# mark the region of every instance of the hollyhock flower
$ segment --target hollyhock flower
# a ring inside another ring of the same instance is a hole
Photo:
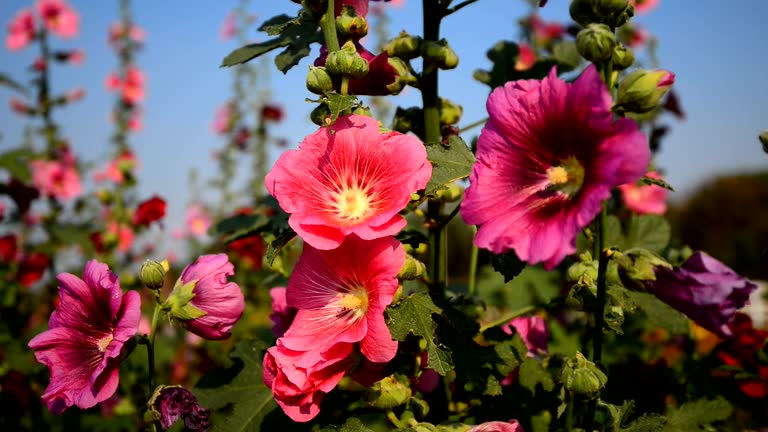
[[[536,60],[536,53],[528,44],[524,43],[520,43],[518,46],[519,50],[518,58],[515,64],[515,70],[520,71],[524,71],[529,69],[535,64]]]
[[[161,386],[154,394],[149,403],[152,410],[159,418],[160,423],[163,429],[168,429],[172,426],[180,419],[182,419],[187,430],[196,431],[207,431],[211,426],[209,419],[210,411],[202,406],[190,391],[180,386]]]
[[[105,81],[105,86],[109,91],[114,90],[120,87],[121,83],[119,76],[115,73],[114,72],[109,74],[108,75]]]
[[[140,203],[137,207],[132,219],[132,224],[139,226],[148,226],[153,222],[161,220],[166,215],[166,202],[161,198],[157,196],[153,196],[153,197]]]
[[[128,252],[133,244],[134,236],[134,232],[129,226],[115,222],[112,222],[107,225],[107,232],[109,236],[117,242],[117,249],[122,252]]]
[[[66,272],[58,275],[60,306],[51,314],[48,330],[34,337],[29,343],[38,361],[48,366],[51,375],[50,383],[42,397],[51,412],[59,414],[72,405],[85,409],[111,397],[117,389],[119,377],[119,357],[124,344],[136,334],[140,316],[140,297],[137,291],[130,291],[123,295],[117,276],[104,264],[92,259],[86,264],[82,279]]]
[[[369,360],[375,362],[386,362],[392,359],[397,351],[398,343],[392,339],[384,318],[384,310],[392,301],[398,286],[397,276],[405,261],[405,255],[402,245],[392,237],[388,237],[367,241],[350,234],[338,248],[331,250],[320,250],[306,244],[287,286],[287,305],[299,309],[292,324],[281,339],[286,348],[298,351],[317,346],[325,347],[340,343],[360,343],[360,351]]]
[[[225,18],[222,24],[220,31],[220,38],[223,40],[227,40],[232,38],[236,35],[237,31],[237,16],[234,12],[230,12]]]
[[[217,134],[227,134],[233,126],[234,121],[234,111],[232,103],[227,103],[220,106],[217,110],[215,114],[214,120],[211,126],[212,131]]]
[[[725,341],[717,347],[716,356],[727,365],[744,369],[754,376],[739,379],[738,384],[743,393],[752,398],[763,399],[768,395],[768,366],[759,360],[758,354],[765,346],[768,341],[768,331],[754,328],[750,317],[746,314],[736,313],[734,318],[730,325],[734,337]]]
[[[11,234],[0,237],[0,263],[5,264],[10,262],[16,260],[18,251],[17,243],[17,239],[15,235]]]
[[[630,0],[630,3],[634,6],[635,14],[643,14],[649,12],[654,9],[658,6],[659,0]]]
[[[517,420],[510,420],[509,422],[493,421],[480,424],[471,428],[466,432],[524,432],[524,430]]]
[[[549,43],[553,40],[561,38],[565,32],[565,28],[563,24],[555,21],[549,22],[544,21],[537,15],[530,16],[530,18],[528,23],[532,31],[534,40],[537,45],[545,45]]]
[[[17,275],[17,281],[27,288],[29,288],[42,278],[50,262],[49,257],[41,252],[33,252],[21,258]]]
[[[261,114],[262,119],[266,121],[279,122],[283,119],[283,110],[280,106],[272,104],[266,104],[262,107]]]
[[[477,146],[477,161],[473,167],[465,198],[461,205],[461,213],[466,223],[480,226],[474,241],[476,245],[498,254],[514,249],[519,258],[532,264],[542,262],[549,270],[576,250],[576,235],[600,212],[602,201],[609,198],[613,187],[638,180],[645,172],[650,159],[650,153],[645,136],[634,121],[626,119],[613,120],[610,96],[594,67],[590,65],[572,85],[557,78],[555,70],[542,80],[522,80],[511,82],[494,90],[486,103],[490,117],[481,134]]]
[[[143,111],[134,107],[127,122],[127,128],[132,131],[139,132],[143,129],[143,125],[141,116]]]
[[[124,100],[130,104],[135,104],[142,101],[144,98],[144,84],[145,80],[143,72],[138,68],[134,66],[129,66],[126,70],[125,80],[122,83],[121,93]]]
[[[70,164],[58,161],[48,161],[34,160],[29,163],[32,174],[32,181],[39,191],[46,195],[52,196],[63,200],[70,199],[78,196],[81,192],[81,187],[79,174],[74,166]]]
[[[245,306],[244,296],[236,283],[227,281],[228,277],[234,275],[234,268],[226,254],[202,255],[195,262],[187,266],[183,271],[178,282],[166,304],[170,310],[171,318],[191,332],[208,340],[219,340],[228,338],[231,334],[231,329],[241,317]],[[192,313],[198,313],[197,317],[189,319],[190,308]]]
[[[283,287],[277,287],[270,289],[272,311],[269,317],[273,324],[272,331],[277,338],[282,337],[293,321],[297,312],[295,308],[288,306],[286,295],[287,288]]]
[[[185,221],[188,232],[194,236],[201,236],[206,234],[212,222],[212,218],[203,207],[198,204],[192,204],[187,210]]]
[[[227,245],[227,249],[234,255],[239,257],[242,265],[252,271],[257,271],[261,269],[262,265],[262,258],[264,250],[264,243],[262,237],[258,235],[254,235],[233,241]]]
[[[515,318],[500,328],[507,334],[511,335],[517,332],[528,348],[528,356],[533,357],[547,353],[548,337],[548,331],[544,319],[537,315]]]
[[[364,239],[372,239],[394,235],[406,225],[405,219],[398,214],[407,204],[412,193],[425,187],[431,175],[432,168],[426,157],[425,147],[416,137],[395,132],[380,134],[377,122],[370,117],[350,115],[338,119],[334,125],[324,128],[305,138],[297,150],[284,152],[266,178],[266,189],[279,201],[281,208],[290,213],[289,224],[307,244],[320,249],[332,249],[339,246],[346,236],[353,233]]]
[[[729,325],[732,321],[737,310],[749,302],[749,296],[758,286],[737,274],[723,263],[702,252],[695,252],[681,267],[672,269],[657,267],[655,271],[656,280],[646,282],[647,290],[666,303],[682,312],[698,324],[722,337],[731,337],[733,333]]]
[[[76,88],[67,92],[64,97],[67,103],[73,103],[78,101],[82,99],[85,95],[85,90],[82,88]]]
[[[666,206],[667,190],[659,185],[638,185],[634,182],[619,186],[619,188],[624,202],[627,208],[636,213],[641,214],[653,214],[662,215],[666,212],[667,204]],[[646,173],[646,177],[662,180],[661,175],[654,171]]]
[[[8,34],[6,37],[6,46],[9,50],[13,51],[21,49],[28,45],[35,36],[35,20],[32,11],[28,9],[21,9],[16,15],[10,23],[8,27]]]
[[[62,37],[67,38],[77,36],[79,29],[79,17],[75,11],[63,0],[38,0],[36,7],[38,12],[41,17],[46,28],[50,31]]]
[[[271,347],[265,354],[263,362],[263,380],[266,386],[271,389],[276,402],[291,419],[298,422],[307,422],[316,416],[320,410],[320,405],[325,395],[333,389],[353,364],[349,357],[352,351],[352,345],[348,343],[341,343],[332,345],[324,350],[315,350],[306,352],[291,350],[282,345],[282,339],[278,339],[277,346]]]

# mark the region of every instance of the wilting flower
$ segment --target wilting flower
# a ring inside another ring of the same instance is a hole
[[[41,193],[64,200],[76,197],[81,194],[81,187],[80,178],[75,166],[65,162],[57,161],[50,161],[34,160],[30,162],[30,168],[32,172],[32,182]]]
[[[63,0],[38,0],[37,5],[38,12],[41,17],[46,28],[50,31],[62,37],[67,38],[77,36],[79,29],[79,18],[76,12]]]
[[[33,12],[27,9],[21,9],[16,15],[10,23],[8,27],[8,34],[6,37],[6,47],[12,51],[21,49],[28,45],[35,35],[35,22]]]
[[[531,316],[515,318],[501,327],[504,332],[511,335],[515,331],[525,343],[528,349],[528,356],[536,356],[547,353],[547,349],[549,334],[544,319],[536,315]]]
[[[187,430],[196,431],[207,431],[211,425],[209,419],[210,411],[202,406],[190,391],[180,386],[161,386],[156,389],[149,403],[154,416],[159,420],[161,425],[164,429],[168,429],[172,426],[180,419],[182,419]]]
[[[541,262],[550,269],[576,250],[576,236],[600,211],[603,201],[609,198],[613,187],[638,180],[646,171],[651,154],[645,138],[634,121],[627,119],[614,120],[610,108],[610,96],[594,67],[589,66],[573,84],[558,79],[554,68],[544,80],[522,80],[511,82],[494,90],[486,103],[490,117],[478,140],[477,159],[470,177],[471,184],[461,205],[461,214],[467,223],[481,226],[474,241],[477,246],[499,254],[514,249],[518,257],[532,264]]]
[[[287,302],[286,295],[287,288],[283,287],[277,287],[270,289],[270,292],[272,311],[269,317],[273,324],[272,331],[276,337],[281,338],[294,320],[297,311],[294,307],[289,307]]]
[[[525,432],[524,430],[517,420],[510,420],[509,422],[495,421],[483,423],[479,425],[475,426],[466,432]]]
[[[157,196],[153,196],[153,197],[140,203],[134,213],[132,221],[134,225],[141,226],[147,226],[153,222],[160,220],[166,215],[166,202],[161,198]]]
[[[234,275],[234,268],[226,254],[202,255],[194,263],[189,265],[184,269],[176,286],[166,302],[166,308],[170,309],[171,318],[191,332],[208,340],[219,340],[228,338],[231,334],[231,329],[235,325],[242,315],[245,305],[244,297],[240,288],[235,282],[228,282],[228,277]]]
[[[725,341],[717,347],[716,356],[727,365],[744,369],[751,373],[752,377],[744,377],[738,380],[739,387],[747,396],[758,399],[764,399],[768,394],[768,365],[760,361],[758,356],[761,349],[763,349],[768,341],[768,331],[754,328],[750,316],[742,313],[736,313],[734,318],[730,325],[734,337]]]
[[[431,175],[431,164],[427,161],[425,148],[417,138],[395,132],[381,134],[376,120],[365,116],[352,115],[339,118],[333,126],[322,128],[304,139],[297,150],[284,152],[266,178],[266,188],[279,202],[281,207],[290,214],[289,223],[305,242],[318,249],[331,249],[339,246],[347,235],[354,233],[364,239],[373,239],[393,235],[406,225],[405,219],[398,214],[407,204],[413,192],[425,187]]]
[[[198,204],[193,204],[188,207],[185,220],[187,229],[189,233],[195,236],[201,236],[205,234],[212,223],[212,218],[203,207]]]
[[[686,315],[698,324],[722,337],[731,337],[733,333],[729,325],[732,321],[736,311],[748,303],[751,292],[756,289],[757,285],[737,274],[723,263],[702,252],[695,252],[681,267],[672,269],[657,267],[655,271],[656,281],[645,282],[647,289],[663,301]]]
[[[665,213],[667,208],[666,200],[667,196],[667,190],[661,186],[655,185],[639,185],[635,183],[631,183],[619,186],[622,196],[623,201],[627,208],[638,214],[654,214],[661,215]],[[647,177],[655,179],[662,179],[659,173],[653,171],[646,174]]]
[[[658,6],[659,0],[630,0],[630,2],[634,7],[635,12],[638,14],[643,14],[648,12],[654,9]]]
[[[82,280],[74,275],[62,272],[58,277],[60,305],[51,315],[48,330],[34,337],[29,343],[38,361],[48,366],[50,373],[50,383],[42,397],[51,412],[59,414],[72,405],[85,409],[109,398],[117,389],[119,377],[119,357],[124,344],[136,334],[140,317],[140,297],[137,291],[130,291],[123,295],[116,275],[110,271],[106,265],[92,259],[86,264]]]
[[[339,343],[360,343],[360,350],[365,357],[374,362],[388,362],[396,354],[398,343],[392,340],[389,330],[384,320],[384,310],[392,301],[398,286],[397,275],[406,260],[402,245],[392,237],[365,241],[354,235],[349,235],[337,249],[324,251],[305,244],[303,252],[288,283],[287,292],[287,304],[298,309],[293,322],[281,339],[286,348],[298,351],[306,351],[310,347],[325,347]]]

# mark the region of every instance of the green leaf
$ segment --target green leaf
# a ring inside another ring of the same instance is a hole
[[[269,244],[265,252],[265,256],[267,263],[271,266],[275,260],[277,256],[284,246],[294,238],[298,235],[292,230],[279,234],[274,240],[272,240]]]
[[[253,235],[262,230],[271,221],[268,217],[262,214],[239,214],[234,216],[223,219],[219,221],[208,230],[208,234],[213,237],[224,236],[224,242],[231,242],[235,240]]]
[[[493,254],[491,260],[493,268],[504,277],[504,282],[507,283],[509,282],[521,273],[526,266],[526,263],[520,260],[517,256],[513,249],[503,254]]]
[[[450,136],[448,147],[442,144],[431,144],[426,146],[427,154],[428,159],[432,165],[432,175],[426,187],[425,195],[430,196],[434,196],[435,192],[447,184],[468,177],[475,161],[475,157],[466,145],[466,143],[458,136]]]
[[[619,432],[659,432],[665,429],[664,427],[668,421],[665,417],[655,414],[646,414],[637,419],[626,427],[619,429]]]
[[[366,427],[362,421],[357,418],[352,417],[347,419],[345,423],[341,426],[330,425],[322,428],[319,432],[374,432],[373,430]]]
[[[606,232],[605,246],[608,248],[622,248],[624,243],[624,238],[623,231],[620,219],[613,215],[608,215],[605,221],[606,227],[605,226]]]
[[[299,17],[292,17],[282,13],[281,15],[275,16],[265,21],[258,29],[258,30],[266,33],[271,36],[275,36],[282,33],[291,26],[297,25],[301,22]]]
[[[624,241],[623,250],[627,250],[633,248],[642,248],[659,253],[669,244],[671,233],[670,225],[663,217],[656,215],[647,215],[639,216],[633,215],[629,222],[625,235]]]
[[[0,73],[0,86],[4,86],[14,90],[26,96],[28,93],[26,88],[12,79],[5,73]]]
[[[30,159],[34,158],[35,154],[31,150],[25,149],[16,149],[0,154],[0,169],[4,169],[14,178],[24,183],[29,183],[31,176],[28,164]]]
[[[251,431],[259,431],[268,414],[278,406],[273,399],[271,390],[264,385],[262,378],[262,358],[264,347],[256,342],[243,341],[238,343],[230,356],[233,362],[231,367],[225,370],[214,371],[203,377],[193,391],[201,404],[212,411],[211,421],[213,432],[220,431],[232,432]]]
[[[539,361],[532,358],[526,358],[520,367],[520,375],[519,373],[520,384],[525,388],[531,391],[535,396],[538,385],[540,384],[544,390],[548,392],[554,390],[554,381],[548,371],[543,367]]]
[[[729,402],[723,397],[718,397],[713,400],[702,399],[685,403],[676,411],[668,416],[668,422],[662,432],[684,432],[705,431],[712,430],[708,426],[714,422],[724,420],[730,417],[732,412],[732,408]]]
[[[659,327],[663,328],[675,335],[683,335],[688,334],[690,327],[690,322],[683,314],[660,300],[652,294],[629,291],[630,295],[634,301],[645,313],[650,321]]]
[[[557,46],[554,53],[555,57],[538,60],[531,68],[521,72],[515,68],[519,55],[519,48],[514,42],[499,41],[487,53],[488,59],[492,61],[493,65],[490,71],[476,69],[473,75],[475,79],[494,88],[504,85],[506,82],[523,79],[542,79],[556,66],[559,74],[573,70],[578,64],[573,56],[572,47],[565,45]]]
[[[410,333],[423,338],[427,343],[427,350],[429,367],[443,376],[454,368],[450,353],[435,342],[435,331],[437,326],[432,317],[433,313],[440,314],[443,310],[435,305],[427,293],[417,293],[403,299],[395,305],[387,307],[387,324],[394,340],[403,341]]]
[[[649,176],[644,176],[636,183],[639,185],[656,185],[664,188],[671,191],[674,191],[674,188],[665,181],[661,179],[648,177]]]
[[[359,103],[356,96],[352,95],[344,95],[336,93],[330,93],[330,92],[325,94],[327,99],[323,101],[329,108],[331,117],[331,124],[336,121],[336,120],[343,111],[349,110],[354,106]]]
[[[573,41],[563,40],[554,44],[553,49],[552,48],[554,58],[559,64],[558,72],[561,73],[575,69],[579,64],[581,60],[581,56],[578,52],[576,45]]]

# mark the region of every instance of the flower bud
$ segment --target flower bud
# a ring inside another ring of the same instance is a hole
[[[412,76],[406,64],[401,58],[392,57],[387,59],[389,65],[394,69],[396,76],[395,81],[385,87],[393,94],[399,94],[405,86],[416,81],[415,77]]]
[[[621,45],[617,45],[613,52],[612,59],[613,67],[614,71],[619,71],[624,70],[631,66],[634,63],[635,59],[634,55],[631,49],[625,46]]]
[[[635,70],[624,78],[619,85],[618,92],[618,98],[613,110],[620,112],[629,112],[641,114],[654,110],[658,105],[662,97],[670,90],[675,78],[674,74],[665,70]]]
[[[614,34],[606,24],[589,24],[577,34],[577,47],[578,51],[584,58],[593,63],[602,63],[612,58],[616,42]]]
[[[592,0],[573,0],[569,8],[569,12],[572,19],[579,24],[585,27],[592,23],[599,23],[600,21],[592,6]]]
[[[588,360],[579,352],[577,352],[575,358],[568,359],[562,370],[561,377],[564,386],[569,392],[581,395],[590,398],[596,397],[601,389],[607,384],[607,376],[592,362]]]
[[[390,57],[396,57],[405,60],[409,60],[418,57],[421,51],[422,38],[418,36],[412,36],[404,31],[395,38],[388,42],[384,49]]]
[[[434,41],[424,41],[421,46],[421,51],[424,58],[436,64],[441,69],[453,69],[458,65],[459,59],[456,53],[448,46],[447,41],[444,39],[438,42]]]
[[[329,53],[325,65],[328,72],[334,75],[345,75],[357,79],[361,78],[367,74],[369,70],[369,63],[359,55],[353,41],[349,41],[339,50]]]
[[[310,114],[310,118],[312,122],[320,126],[326,126],[329,124],[328,119],[330,115],[330,111],[329,107],[325,104],[321,104],[314,108]]]
[[[592,0],[592,7],[594,12],[599,16],[615,15],[620,13],[624,11],[628,8],[629,4],[629,0]]]
[[[411,390],[409,386],[404,384],[397,379],[396,375],[390,375],[372,385],[366,394],[366,399],[370,405],[380,409],[390,409],[404,404],[410,400],[411,396]]]
[[[463,113],[463,109],[461,105],[456,104],[447,99],[441,98],[440,97],[439,102],[440,124],[443,125],[450,125],[457,124],[460,120]]]
[[[141,266],[139,270],[139,278],[144,285],[150,289],[155,290],[163,287],[165,278],[166,271],[161,263],[151,260],[146,260]]]
[[[405,262],[397,277],[404,280],[413,280],[418,278],[424,275],[426,270],[425,264],[418,260],[416,260],[411,254],[406,254]]]
[[[368,31],[368,25],[365,17],[358,15],[354,7],[349,5],[344,5],[340,15],[336,17],[336,29],[339,35],[345,37],[361,37],[367,35]]]
[[[328,91],[332,91],[334,87],[330,74],[326,71],[325,67],[315,67],[311,65],[309,67],[309,72],[307,76],[306,83],[307,88],[310,92],[321,95]]]
[[[367,107],[362,105],[359,105],[351,112],[352,114],[365,116],[369,117],[373,117],[371,110]]]
[[[763,147],[764,152],[768,153],[768,130],[766,130],[761,133],[758,137]]]

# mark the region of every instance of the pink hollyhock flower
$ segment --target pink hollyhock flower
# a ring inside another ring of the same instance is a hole
[[[392,339],[384,318],[384,310],[392,301],[398,286],[397,276],[405,261],[405,255],[402,245],[391,236],[367,241],[350,234],[337,249],[323,251],[306,244],[288,284],[286,297],[288,306],[299,309],[292,324],[280,340],[287,349],[305,352],[310,347],[325,347],[340,343],[360,343],[360,350],[365,357],[374,362],[386,362],[392,359],[397,351],[398,343]]]
[[[81,194],[81,185],[79,175],[75,167],[70,164],[57,161],[47,161],[35,160],[30,162],[30,168],[32,172],[32,183],[39,189],[41,193],[64,200],[73,198]]]
[[[231,329],[241,317],[245,306],[244,296],[236,283],[227,281],[228,277],[234,275],[234,268],[226,254],[202,255],[196,261],[185,268],[180,276],[180,280],[170,297],[181,294],[179,291],[183,290],[182,285],[195,284],[191,291],[193,297],[188,302],[193,308],[206,314],[193,319],[178,319],[179,315],[172,309],[170,314],[190,332],[209,340],[219,340],[228,338],[231,334]]]
[[[32,11],[28,9],[21,9],[16,15],[10,23],[8,27],[8,34],[6,37],[6,46],[9,50],[13,51],[21,49],[28,45],[35,36],[35,20]]]
[[[206,234],[212,222],[212,218],[203,207],[198,204],[192,204],[187,210],[185,221],[186,221],[186,226],[189,233],[195,236],[202,236]]]
[[[565,32],[565,28],[563,24],[555,21],[547,22],[543,20],[537,15],[530,16],[529,23],[533,36],[533,37],[537,44],[545,45],[555,39],[561,38]]]
[[[46,28],[50,31],[62,37],[67,38],[77,36],[79,29],[79,17],[75,11],[64,0],[38,0],[37,5],[38,12],[41,17]]]
[[[10,106],[13,111],[18,114],[22,115],[29,114],[35,110],[20,99],[15,97],[11,97],[10,102]]]
[[[657,7],[659,3],[659,0],[630,0],[630,2],[634,7],[635,13],[639,14],[643,14],[649,12]]]
[[[105,81],[105,87],[109,90],[115,90],[120,87],[121,83],[121,81],[119,77],[116,73],[110,73],[107,77]]]
[[[74,404],[84,410],[111,397],[117,389],[119,377],[119,357],[124,344],[136,334],[140,318],[140,297],[137,291],[128,291],[124,296],[117,277],[105,264],[92,260],[86,264],[82,280],[76,276],[68,273],[62,273],[58,275],[60,306],[51,314],[48,330],[34,337],[29,343],[38,361],[46,365],[50,371],[50,382],[42,398],[53,413],[59,414]]]
[[[619,186],[623,200],[627,208],[636,213],[641,214],[653,214],[662,215],[666,212],[667,206],[666,202],[667,196],[667,189],[657,185],[638,185],[635,183],[630,183]],[[646,173],[647,178],[662,179],[661,175],[654,171]]]
[[[225,18],[222,24],[220,31],[220,39],[227,40],[233,38],[237,32],[237,16],[234,12],[230,12]]]
[[[508,422],[495,421],[483,423],[479,425],[475,426],[466,432],[525,432],[524,430],[517,420],[511,420]]]
[[[520,71],[524,71],[529,69],[535,64],[536,60],[536,53],[528,44],[524,43],[520,43],[518,46],[519,50],[519,54],[515,66],[515,70]]]
[[[426,157],[425,147],[416,137],[393,132],[381,134],[377,122],[368,116],[349,115],[338,119],[334,125],[319,130],[305,139],[296,150],[284,152],[266,178],[266,188],[279,202],[281,207],[290,214],[289,224],[307,244],[319,249],[332,249],[339,246],[346,236],[353,233],[368,240],[397,234],[407,223],[398,213],[407,205],[412,193],[425,187],[431,175],[432,168]]]
[[[555,69],[543,80],[521,80],[508,83],[492,92],[487,103],[490,118],[481,133],[477,146],[477,159],[470,177],[471,184],[461,205],[461,213],[466,223],[480,226],[474,241],[476,245],[498,254],[513,249],[519,258],[532,264],[541,262],[550,270],[565,257],[575,251],[577,234],[600,212],[602,201],[609,198],[613,187],[636,181],[645,173],[651,156],[646,138],[634,121],[625,118],[613,120],[610,95],[594,67],[590,65],[572,85],[557,78]]]
[[[130,104],[135,104],[142,101],[145,95],[144,89],[145,79],[143,72],[135,66],[129,66],[126,71],[126,75],[121,87],[121,93],[124,100]]]
[[[129,251],[133,243],[134,237],[134,233],[132,229],[126,225],[113,222],[107,225],[107,233],[116,239],[118,251],[125,252]]]
[[[545,355],[547,352],[548,338],[549,336],[545,321],[542,317],[536,315],[532,316],[515,318],[500,328],[506,333],[510,335],[518,333],[528,348],[528,357],[534,357],[540,355]]]
[[[234,111],[232,103],[225,103],[218,108],[215,114],[211,129],[215,134],[227,134],[233,126],[233,121]]]
[[[277,346],[271,347],[265,354],[263,362],[263,378],[265,385],[271,389],[276,402],[291,419],[298,422],[306,422],[317,416],[320,410],[320,405],[325,395],[333,389],[345,374],[353,365],[350,355],[352,351],[352,345],[348,343],[341,343],[332,345],[326,349],[321,349],[304,352],[291,350],[282,345],[282,339],[278,339]]]
[[[283,287],[277,287],[270,289],[272,311],[269,317],[273,324],[272,331],[276,337],[281,338],[291,325],[297,312],[295,308],[288,306],[286,295],[287,288]]]

